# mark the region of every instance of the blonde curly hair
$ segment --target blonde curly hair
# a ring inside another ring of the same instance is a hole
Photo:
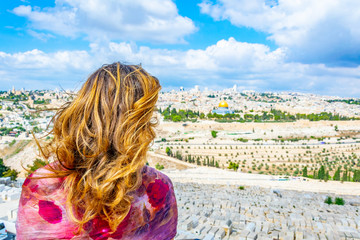
[[[142,181],[141,170],[146,162],[146,153],[150,144],[156,136],[153,129],[156,123],[153,113],[161,87],[157,78],[152,76],[139,66],[135,65],[126,65],[119,63],[114,63],[109,65],[105,65],[93,73],[82,86],[74,100],[64,105],[53,117],[53,128],[51,132],[54,137],[50,144],[43,147],[39,147],[46,160],[53,155],[55,164],[50,164],[50,169],[53,174],[46,177],[64,177],[64,187],[67,194],[66,208],[69,216],[79,227],[76,234],[80,234],[85,224],[99,215],[110,224],[109,225],[113,233],[126,216],[130,210],[132,198],[129,194],[140,186]]]

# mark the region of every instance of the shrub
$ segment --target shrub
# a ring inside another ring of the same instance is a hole
[[[14,180],[12,181],[16,180],[17,176],[18,176],[19,172],[13,169],[9,169],[9,170],[3,173],[3,177],[11,177],[11,180]]]
[[[14,140],[9,143],[9,145],[10,147],[14,145],[16,142],[15,138]]]
[[[344,199],[342,198],[336,197],[335,200],[335,204],[338,205],[344,205],[345,203]]]
[[[330,204],[334,204],[333,203],[332,199],[329,195],[325,200],[324,202],[330,205]]]
[[[159,164],[158,162],[155,166],[155,167],[157,170],[161,170],[164,169],[164,166]]]
[[[239,190],[244,190],[246,188],[243,186],[239,186]]]
[[[217,137],[217,133],[219,132],[212,130],[211,133],[212,137],[215,138]]]
[[[236,139],[238,141],[244,142],[248,142],[248,139],[240,138]]]
[[[30,173],[27,173],[27,175],[31,174],[32,173],[38,169],[46,165],[46,161],[44,161],[40,159],[36,158],[36,159],[33,163],[32,165],[27,165],[28,168],[30,168]]]
[[[234,169],[232,170],[237,171],[239,167],[239,164],[234,162],[230,161],[228,168],[229,169]]]
[[[168,156],[172,155],[172,152],[170,148],[168,147],[166,147],[166,153]]]

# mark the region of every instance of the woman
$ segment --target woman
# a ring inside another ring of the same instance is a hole
[[[19,206],[17,224],[17,239],[163,239],[172,239],[176,236],[177,214],[177,207],[172,183],[166,175],[146,165],[146,153],[155,136],[153,128],[155,124],[151,119],[160,88],[159,81],[139,66],[115,63],[102,67],[93,73],[84,84],[74,100],[60,109],[54,116],[52,133],[54,137],[51,143],[44,147],[39,147],[45,159],[53,159],[51,163],[30,175],[24,182]]]

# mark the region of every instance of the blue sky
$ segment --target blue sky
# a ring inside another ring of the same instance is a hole
[[[0,1],[0,90],[6,90],[12,87],[31,89],[57,88],[76,89],[84,82],[89,74],[105,63],[120,61],[131,64],[141,63],[146,70],[159,78],[164,90],[176,89],[181,86],[189,89],[198,84],[201,88],[220,89],[231,87],[235,84],[241,89],[261,91],[294,91],[348,97],[358,97],[360,93],[360,15],[353,9],[360,9],[360,2],[356,0],[304,0],[300,1],[286,0],[154,0],[150,1],[142,0],[59,0],[53,1],[37,0]]]

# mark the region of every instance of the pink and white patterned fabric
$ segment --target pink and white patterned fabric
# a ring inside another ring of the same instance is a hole
[[[22,187],[22,192],[19,204],[18,215],[16,225],[18,240],[29,239],[91,239],[95,240],[130,239],[135,240],[139,239],[164,240],[173,239],[176,234],[178,216],[177,215],[177,206],[173,186],[171,180],[164,174],[155,169],[145,165],[142,171],[143,175],[142,180],[142,184],[137,190],[132,193],[134,197],[129,214],[125,218],[114,233],[110,234],[110,229],[107,222],[98,217],[85,225],[82,235],[75,236],[76,225],[71,221],[67,215],[65,206],[66,198],[66,194],[61,186],[64,179],[58,178],[31,179],[27,178]],[[46,167],[37,170],[37,171],[29,176],[34,176],[39,172],[47,172]]]

